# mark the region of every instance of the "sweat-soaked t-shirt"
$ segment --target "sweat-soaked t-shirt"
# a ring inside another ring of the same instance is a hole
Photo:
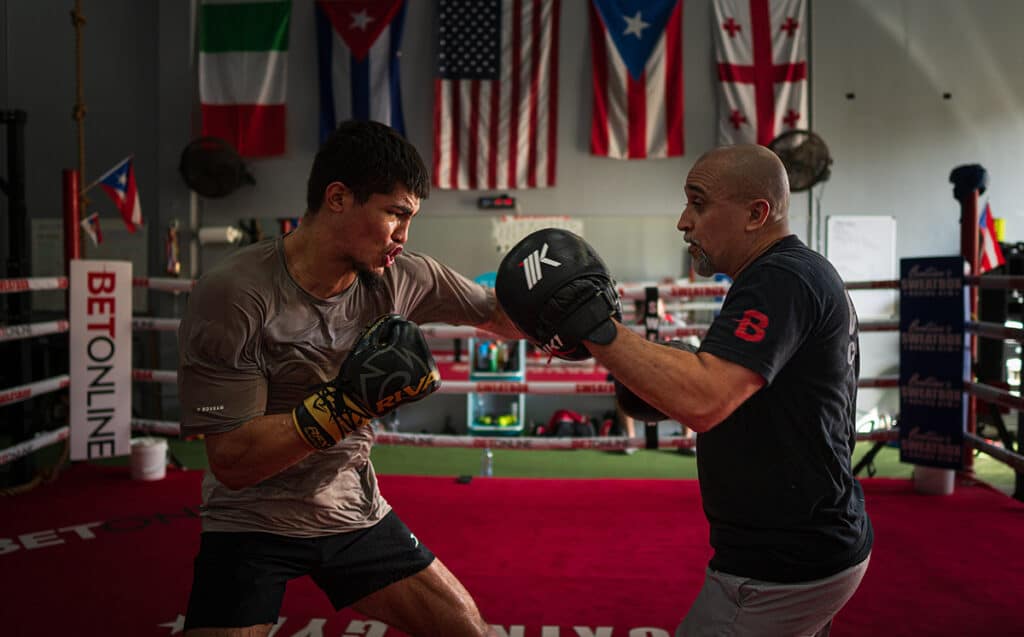
[[[225,259],[198,281],[179,329],[179,394],[183,435],[227,433],[260,415],[288,413],[318,385],[334,378],[360,330],[383,313],[397,313],[416,323],[480,324],[490,317],[495,305],[493,293],[425,255],[403,252],[383,274],[384,289],[375,292],[357,281],[340,294],[325,300],[310,295],[293,280],[286,268],[282,237],[248,246]],[[202,516],[204,531],[262,531],[297,537],[314,537],[372,526],[391,510],[380,493],[369,457],[375,434],[365,427],[326,451],[314,453],[289,468],[253,486],[236,490],[228,489],[208,471],[203,481]]]

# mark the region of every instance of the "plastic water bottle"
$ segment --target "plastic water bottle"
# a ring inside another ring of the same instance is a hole
[[[492,451],[489,447],[485,447],[482,454],[481,467],[481,476],[486,477],[493,477],[493,455]]]

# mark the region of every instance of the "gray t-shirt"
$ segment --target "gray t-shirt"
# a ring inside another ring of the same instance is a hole
[[[276,238],[245,247],[219,263],[197,282],[179,329],[179,391],[183,435],[222,433],[239,427],[252,418],[266,414],[288,413],[318,385],[335,377],[360,329],[382,314],[397,313],[416,323],[440,322],[475,325],[488,320],[495,305],[493,293],[425,255],[404,252],[384,274],[384,290],[372,291],[357,281],[345,291],[325,301],[309,294],[292,279],[285,264],[282,238]],[[204,531],[263,531],[298,537],[313,537],[372,526],[391,510],[381,495],[369,456],[375,434],[367,427],[325,451],[312,454],[295,465],[251,487],[231,491],[208,472],[204,478],[202,515]]]

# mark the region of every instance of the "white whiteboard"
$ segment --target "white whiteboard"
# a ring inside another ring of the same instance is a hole
[[[849,216],[828,216],[826,230],[826,256],[837,270],[844,281],[894,280],[899,278],[896,259],[896,218],[889,216]],[[860,320],[886,318],[897,316],[897,290],[858,290],[849,292]]]

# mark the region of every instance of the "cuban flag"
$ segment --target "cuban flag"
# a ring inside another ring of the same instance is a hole
[[[110,197],[116,204],[129,231],[135,233],[136,227],[143,224],[132,160],[134,157],[130,156],[119,162],[116,166],[99,178],[96,182]]]
[[[981,242],[981,256],[979,268],[980,275],[1006,263],[1002,252],[995,228],[995,224],[988,202],[985,207],[979,219]]]
[[[348,119],[380,121],[405,135],[400,86],[400,48],[406,8],[405,0],[316,0],[316,14],[318,73],[320,96],[320,138],[322,142],[335,130],[339,122]]]
[[[684,154],[683,103],[682,0],[591,0],[590,21],[593,97],[591,136],[591,152],[595,155],[623,159],[639,159],[678,156]]]

